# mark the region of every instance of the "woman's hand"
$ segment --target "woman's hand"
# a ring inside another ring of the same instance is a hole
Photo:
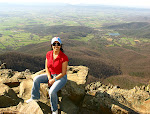
[[[54,79],[50,79],[48,82],[48,85],[49,87],[52,86],[55,81]]]

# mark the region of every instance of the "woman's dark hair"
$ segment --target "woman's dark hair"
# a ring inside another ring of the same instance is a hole
[[[62,47],[63,44],[61,44],[61,46],[60,50],[64,53],[64,51]],[[52,45],[51,46],[51,50],[53,50]]]

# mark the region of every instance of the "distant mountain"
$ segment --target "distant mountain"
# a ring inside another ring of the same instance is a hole
[[[146,22],[133,22],[129,23],[126,23],[114,25],[102,27],[105,29],[112,29],[117,31],[121,34],[125,35],[126,36],[132,36],[140,38],[150,38],[150,23]]]
[[[6,2],[1,2],[0,5],[0,7],[16,7],[14,8],[21,7],[32,7],[30,6],[35,7],[56,7],[56,5],[59,10],[59,7],[65,7],[63,8],[67,7],[66,8],[70,7],[75,8],[80,8],[95,9],[105,9],[109,10],[107,9],[112,10],[131,10],[129,11],[133,10],[131,11],[138,10],[150,10],[150,9],[146,8],[138,8],[134,7],[120,6],[110,5],[94,4],[74,4],[59,2],[61,3],[53,2],[54,3],[46,2],[39,3],[37,2],[29,2],[31,3],[27,2],[8,2],[10,3]]]
[[[15,3],[11,2],[7,3],[8,2],[2,2],[4,3],[0,3],[0,6],[3,7],[9,7],[7,6],[12,7],[14,7],[27,6],[25,7],[30,6],[41,6],[39,7],[44,6],[66,6],[71,4],[63,3],[45,3],[47,2],[43,3],[33,2],[28,3],[24,2],[15,2],[17,3],[13,2]]]
[[[120,30],[125,29],[123,30],[130,29],[137,29],[145,27],[149,25],[150,25],[150,23],[146,22],[133,22],[129,23],[125,23],[114,25],[104,27],[102,28],[111,29]]]

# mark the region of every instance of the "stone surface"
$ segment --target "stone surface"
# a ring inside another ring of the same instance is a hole
[[[92,83],[86,86],[85,88],[87,91],[87,95],[89,95],[90,98],[86,98],[88,97],[86,96],[85,95],[82,107],[89,109],[92,108],[91,110],[93,110],[98,109],[96,110],[100,112],[102,111],[103,113],[103,109],[107,110],[107,109],[111,111],[111,112],[116,114],[117,112],[118,114],[125,113],[125,114],[132,113],[141,113],[143,109],[145,112],[148,112],[147,108],[145,103],[150,96],[149,93],[143,90],[139,90],[141,89],[139,87],[135,87],[134,89],[127,90],[118,88],[118,87],[110,85],[107,86],[107,85],[100,84],[100,82],[94,82],[96,83]],[[95,105],[89,105],[91,104],[97,104]],[[92,100],[87,100],[90,99]],[[145,108],[140,108],[143,107]]]
[[[33,83],[32,79],[27,79],[29,80],[25,80],[21,82],[20,87],[19,97],[23,98],[25,100],[31,98],[31,92]]]
[[[19,112],[27,114],[44,114],[42,110],[36,101],[32,100],[34,101],[32,101],[29,103],[25,105],[20,108]]]
[[[81,100],[81,98],[82,100],[85,94],[85,85],[87,78],[88,72],[88,68],[83,66],[78,66],[72,67],[74,66],[69,66],[68,68],[67,75],[68,81],[64,88],[62,88],[62,93],[64,96],[68,96],[75,104],[79,104]]]
[[[88,68],[83,66],[68,66],[67,71],[68,80],[66,85],[59,92],[59,103],[58,105],[59,113],[66,114],[80,114],[78,113],[87,114],[114,114],[131,114],[142,113],[140,114],[150,113],[150,94],[149,96],[150,89],[150,85],[144,86],[139,87],[137,86],[130,90],[122,89],[116,85],[110,85],[112,84],[105,85],[100,82],[95,82],[85,85],[87,80],[88,72]],[[33,74],[28,70],[22,72],[14,71],[10,69],[0,69],[0,112],[5,113],[15,113],[19,114],[24,113],[34,114],[32,113],[41,114],[51,114],[51,108],[49,100],[48,91],[48,84],[41,84],[40,89],[40,94],[41,99],[36,102],[34,101],[28,104],[24,102],[31,97],[31,91],[33,82],[33,78],[38,75],[45,73],[45,69]]]
[[[77,114],[79,111],[79,107],[78,107],[67,97],[63,96],[61,100],[60,105],[61,114]]]
[[[18,104],[20,104],[18,103],[22,101],[22,99],[18,98],[15,92],[10,88],[6,85],[0,83],[0,108],[6,108],[4,107],[14,106]]]

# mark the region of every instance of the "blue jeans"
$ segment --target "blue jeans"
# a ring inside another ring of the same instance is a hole
[[[67,81],[67,75],[64,75],[62,78],[54,82],[52,86],[50,87],[49,92],[50,99],[51,109],[52,111],[56,111],[57,109],[58,99],[57,92],[63,87],[64,87]],[[40,99],[40,91],[39,93],[40,87],[40,83],[48,83],[48,79],[47,74],[43,74],[36,76],[33,80],[33,85],[31,93],[31,98],[34,99]],[[58,75],[55,74],[50,76],[53,78]]]

